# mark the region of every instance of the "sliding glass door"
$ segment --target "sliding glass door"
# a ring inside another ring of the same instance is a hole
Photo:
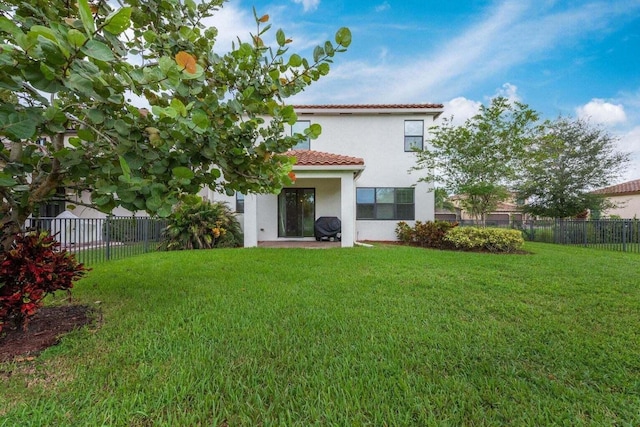
[[[278,196],[278,237],[314,237],[315,208],[315,189],[295,188],[284,188]]]

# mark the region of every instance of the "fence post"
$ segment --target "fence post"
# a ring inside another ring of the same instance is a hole
[[[106,260],[110,260],[110,221],[111,215],[108,215],[105,220],[106,221],[105,226],[106,241],[104,242],[106,243],[105,250],[105,254]]]
[[[530,239],[531,241],[535,241],[535,232],[534,225],[533,221],[529,221],[530,233]]]
[[[150,219],[151,218],[147,217],[144,220],[143,238],[144,240],[144,253],[148,253],[149,241],[149,231]]]
[[[588,232],[587,221],[585,218],[583,221],[583,227],[584,247],[587,247],[588,245]]]
[[[623,220],[622,225],[622,248],[623,252],[627,251],[627,233],[629,221],[627,220]]]

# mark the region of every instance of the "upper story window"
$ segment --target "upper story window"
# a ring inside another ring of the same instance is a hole
[[[244,213],[245,199],[245,195],[241,193],[237,192],[236,193],[236,210],[235,208],[236,213]]]
[[[298,121],[291,127],[292,135],[297,134],[303,134],[306,129],[310,127],[310,121]],[[295,145],[292,149],[297,150],[310,150],[310,138],[307,136],[304,140]]]
[[[390,188],[386,187],[372,188],[361,187],[356,189],[356,219],[363,220],[367,219],[380,220],[413,220],[415,216],[414,188]]]
[[[406,152],[413,151],[416,149],[421,150],[423,149],[424,137],[424,120],[405,120],[404,125],[404,149]]]

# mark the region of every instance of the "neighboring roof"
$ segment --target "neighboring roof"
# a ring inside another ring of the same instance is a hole
[[[312,150],[291,150],[285,154],[297,159],[296,166],[364,166],[364,160],[361,158],[316,151]]]
[[[301,115],[310,114],[326,115],[373,114],[391,114],[395,115],[406,114],[426,114],[438,116],[444,111],[444,104],[424,103],[426,104],[350,104],[340,105],[336,104],[316,105],[293,105],[294,109]]]
[[[504,202],[499,202],[494,210],[496,212],[519,212],[522,210],[521,207],[514,203]]]
[[[593,194],[610,195],[619,195],[633,193],[640,193],[640,179],[638,179],[611,186],[596,190],[592,192]]]

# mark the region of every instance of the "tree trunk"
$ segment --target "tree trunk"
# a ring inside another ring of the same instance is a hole
[[[47,201],[61,184],[63,175],[60,163],[58,159],[54,157],[51,163],[51,171],[36,170],[33,172],[29,186],[28,199],[26,203],[12,200],[12,194],[3,194],[4,201],[1,208],[2,218],[0,218],[0,252],[9,251],[14,241],[15,235],[23,231],[24,225],[27,219],[33,212],[35,207],[41,203]],[[52,144],[54,151],[61,151],[64,147],[64,134],[60,133],[52,136]],[[19,156],[22,151],[22,143],[14,143],[11,152],[11,156]]]
[[[22,228],[29,214],[22,214],[14,209],[10,212],[4,215],[0,220],[0,252],[4,252],[10,250],[14,241],[15,235],[23,231]]]

